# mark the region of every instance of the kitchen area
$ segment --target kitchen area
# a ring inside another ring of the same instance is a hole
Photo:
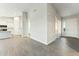
[[[20,28],[19,21],[19,17],[0,17],[0,40],[10,38],[14,35],[20,35],[20,31],[21,33],[20,29],[21,30]]]

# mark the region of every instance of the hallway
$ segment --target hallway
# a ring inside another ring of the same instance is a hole
[[[76,41],[76,39],[68,38],[69,39],[64,38],[58,39],[49,45],[47,46],[40,43],[36,41],[32,40],[28,38],[24,38],[16,36],[17,37],[13,37],[9,39],[0,40],[0,57],[1,55],[4,56],[2,55],[7,56],[7,55],[10,56],[79,56],[79,52],[75,50],[75,49],[68,46],[68,42],[72,41],[72,42]],[[76,46],[75,48],[77,48]]]

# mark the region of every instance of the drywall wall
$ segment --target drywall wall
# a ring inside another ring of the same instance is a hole
[[[62,30],[63,34],[63,36],[66,36],[77,37],[79,36],[78,33],[79,33],[78,28],[78,24],[79,26],[78,21],[78,17],[74,17],[70,16],[70,17],[63,18],[63,27],[62,27],[63,29],[65,25],[65,31]],[[64,25],[64,23],[65,23],[65,24]]]
[[[47,4],[46,3],[42,4],[43,3],[39,3],[37,4],[33,4],[32,7],[29,12],[29,17],[28,18],[30,21],[30,32],[31,38],[42,43],[47,44]]]
[[[20,27],[20,17],[18,16],[19,17],[14,17],[14,22],[13,20],[14,25],[13,26],[14,31],[13,34],[16,35],[20,35],[21,30]]]
[[[23,30],[23,35],[25,38],[28,34],[28,13],[26,12],[22,12],[22,20],[23,24],[22,22]]]
[[[59,15],[57,13],[55,9],[52,4],[47,4],[47,40],[48,44],[56,40],[56,38],[58,38],[61,34],[61,19]]]
[[[44,4],[39,3],[39,4],[33,4],[31,9],[29,10],[29,17],[28,18],[30,20],[30,34],[32,39],[33,39],[40,42],[46,44],[47,45],[50,44],[51,42],[55,41],[56,38],[58,38],[58,34],[59,34],[59,37],[61,35],[61,20],[60,20],[60,16],[56,13],[56,11],[54,8],[51,4],[46,4],[46,3]],[[58,27],[56,32],[56,28],[55,27],[57,26]],[[57,22],[55,17],[57,17]],[[58,24],[56,25],[56,23]],[[59,21],[58,20],[59,20]],[[56,26],[55,25],[56,25]],[[58,26],[59,26],[59,27]]]

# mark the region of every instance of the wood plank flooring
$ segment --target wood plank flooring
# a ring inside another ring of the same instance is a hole
[[[75,49],[68,45],[69,42],[75,40],[71,38],[68,39],[64,38],[60,38],[55,41],[47,46],[38,42],[28,38],[24,38],[15,36],[15,37],[10,38],[8,39],[4,39],[0,40],[0,56],[79,56],[79,52]],[[77,44],[79,44],[78,42]],[[68,41],[69,40],[71,41]]]

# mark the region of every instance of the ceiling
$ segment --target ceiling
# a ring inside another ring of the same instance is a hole
[[[61,17],[64,17],[74,15],[79,14],[79,3],[53,3],[54,6],[57,10]]]
[[[28,12],[30,9],[31,8],[34,6],[36,6],[37,2],[36,4],[32,3],[0,3],[0,16],[7,16],[11,17],[15,16],[19,16],[23,13],[21,12]]]
[[[21,12],[26,11],[26,12],[30,10],[32,8],[34,7],[32,6],[35,6],[39,3],[0,3],[0,16],[16,16],[21,15]],[[63,17],[64,17],[72,15],[79,14],[79,6],[78,8],[79,4],[79,3],[53,3],[53,5],[56,9],[62,18]],[[28,8],[28,6],[29,6],[29,7]]]

